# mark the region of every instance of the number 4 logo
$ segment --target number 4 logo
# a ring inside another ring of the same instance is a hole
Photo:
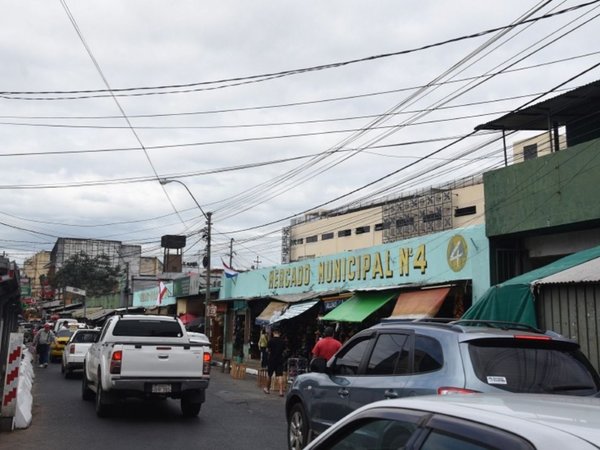
[[[462,270],[466,264],[468,253],[468,249],[467,244],[464,238],[460,235],[454,235],[450,240],[448,244],[447,253],[447,261],[449,266],[454,272],[458,272]]]

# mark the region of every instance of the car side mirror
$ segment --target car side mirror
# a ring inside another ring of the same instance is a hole
[[[327,360],[324,358],[316,357],[311,360],[310,365],[309,367],[311,372],[324,373],[328,372],[327,371]]]

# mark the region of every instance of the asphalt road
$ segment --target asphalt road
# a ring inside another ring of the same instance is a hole
[[[81,376],[77,375],[71,379],[62,378],[59,364],[52,364],[46,369],[35,367],[33,421],[29,428],[0,434],[0,450],[49,450],[84,449],[89,450],[186,449],[242,449],[246,450],[263,449],[286,449],[286,422],[284,414],[284,399],[276,395],[265,395],[257,385],[255,376],[247,375],[245,380],[233,380],[230,375],[222,373],[219,367],[213,367],[206,402],[197,418],[185,418],[181,415],[179,401],[169,399],[161,401],[145,402],[133,399],[119,405],[110,418],[99,419],[95,413],[93,402],[86,402],[81,399]]]

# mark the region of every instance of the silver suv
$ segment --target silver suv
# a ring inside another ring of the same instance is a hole
[[[441,321],[433,319],[417,321],[387,320],[355,335],[328,361],[315,359],[311,363],[311,372],[297,376],[286,397],[286,413],[288,424],[288,449],[302,449],[314,434],[319,434],[338,420],[361,406],[379,400],[421,395],[480,392],[546,393],[586,396],[596,395],[600,389],[600,376],[580,350],[577,343],[551,332],[544,332],[525,325],[490,321]]]

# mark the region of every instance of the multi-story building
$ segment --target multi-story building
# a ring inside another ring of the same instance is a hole
[[[56,242],[51,252],[50,261],[50,272],[54,273],[59,270],[66,261],[73,256],[78,254],[83,253],[93,258],[101,255],[105,255],[109,258],[110,264],[114,267],[119,266],[125,270],[128,266],[128,271],[129,275],[139,275],[140,271],[141,250],[141,246],[137,245],[126,245],[118,241],[91,239],[69,238],[59,238]]]
[[[304,218],[293,220],[291,226],[283,230],[282,260],[285,263],[303,260],[351,250],[365,248],[461,227],[484,223],[484,197],[482,177],[471,177],[441,186],[425,189],[411,194],[359,206],[328,211],[322,210],[306,214]]]
[[[31,297],[37,300],[44,299],[45,297],[45,291],[47,287],[47,283],[42,283],[42,279],[48,275],[50,262],[51,253],[48,251],[40,251],[27,260],[25,260],[22,269],[26,277],[29,278],[31,287]]]

